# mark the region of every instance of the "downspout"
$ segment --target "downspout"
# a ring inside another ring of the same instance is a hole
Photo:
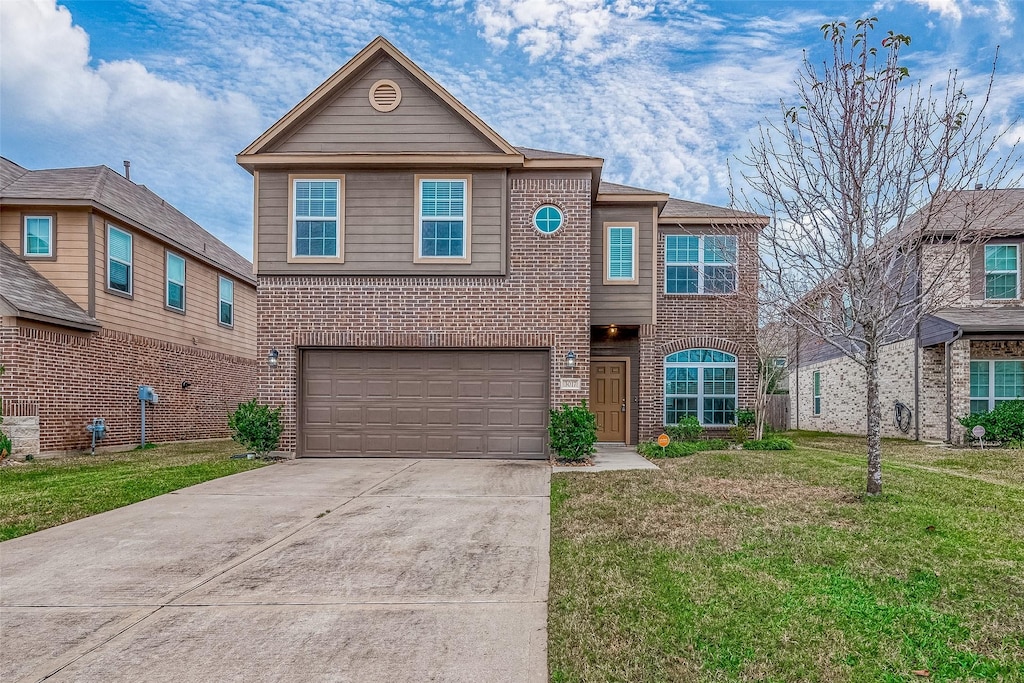
[[[951,346],[963,336],[963,329],[959,327],[952,338],[945,342],[945,361],[946,383],[946,443],[952,443],[951,439],[952,429],[951,421],[952,417],[951,400],[952,395],[951,386]]]
[[[793,367],[795,370],[795,393],[796,399],[795,403],[796,421],[795,429],[800,430],[800,373],[800,331],[798,327],[796,330],[796,341]]]

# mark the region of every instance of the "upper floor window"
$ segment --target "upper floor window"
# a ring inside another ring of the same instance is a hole
[[[984,254],[985,264],[985,298],[997,300],[1015,299],[1020,298],[1020,262],[1018,245],[1010,244],[986,245]]]
[[[291,222],[292,244],[292,257],[304,260],[323,259],[334,261],[340,259],[343,235],[343,178],[322,178],[292,177],[292,217]]]
[[[971,360],[970,365],[970,410],[971,414],[989,412],[1002,402],[1024,398],[1024,360]]]
[[[627,223],[625,224],[605,224],[605,263],[604,284],[638,284],[637,262],[638,256],[637,223]]]
[[[54,217],[50,215],[25,215],[24,220],[23,249],[23,255],[27,257],[45,258],[54,256],[54,246],[53,242],[54,232]]]
[[[695,416],[705,425],[725,425],[734,423],[737,398],[737,361],[735,356],[724,352],[708,349],[689,349],[666,356],[664,364],[665,425],[677,424],[682,417]]]
[[[737,291],[737,236],[718,236],[666,235],[665,290],[667,294],[730,294]]]
[[[107,288],[113,291],[131,295],[133,290],[133,239],[132,234],[108,224],[107,229]]]
[[[470,228],[469,224],[470,182],[468,177],[425,177],[417,176],[416,217],[416,262],[468,262],[470,258]]]
[[[233,281],[220,275],[219,280],[219,323],[226,326],[233,326]]]
[[[185,312],[185,259],[177,254],[166,252],[166,272],[165,303],[168,308],[181,312]]]
[[[563,215],[560,209],[552,205],[545,205],[538,208],[535,212],[533,218],[533,226],[540,232],[544,234],[549,234],[553,233],[559,229],[563,222]]]

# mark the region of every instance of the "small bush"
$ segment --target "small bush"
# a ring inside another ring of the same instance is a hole
[[[979,424],[986,429],[985,440],[999,441],[1009,444],[1014,444],[1019,448],[1024,448],[1024,400],[1011,400],[998,404],[993,411],[961,417],[959,421],[967,430],[967,440],[972,441],[976,439],[970,431]]]
[[[703,432],[703,428],[696,416],[686,416],[675,425],[666,426],[665,431],[673,441],[684,442],[690,442],[698,440]]]
[[[749,440],[743,443],[745,449],[749,450],[770,451],[794,450],[794,443],[789,439],[778,436],[768,436],[760,440]]]
[[[263,459],[267,458],[270,452],[276,450],[283,430],[280,419],[281,408],[273,409],[268,406],[260,404],[254,399],[249,402],[240,404],[237,410],[230,414],[228,418],[228,424],[232,432],[232,438],[245,448]]]
[[[594,453],[596,440],[596,416],[588,410],[586,400],[583,400],[580,406],[573,407],[563,404],[559,409],[550,411],[550,421],[549,428],[550,446],[562,459],[572,462],[581,462]]]
[[[749,435],[748,428],[743,425],[735,425],[729,429],[730,439],[736,444],[743,444],[748,439]]]
[[[749,428],[755,424],[756,420],[756,414],[754,410],[748,409],[740,409],[736,411],[735,417],[737,425]]]
[[[638,453],[649,458],[673,458],[690,456],[697,452],[729,449],[729,442],[724,439],[710,439],[698,441],[672,441],[664,450],[654,441],[641,442],[637,448]]]
[[[13,448],[11,440],[7,434],[0,429],[0,462],[12,453]]]

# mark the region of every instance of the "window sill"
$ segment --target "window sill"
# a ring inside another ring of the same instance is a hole
[[[222,322],[218,321],[218,326],[223,328],[226,329],[233,330],[234,328],[233,323],[231,324],[226,324]]]
[[[134,296],[133,293],[127,293],[117,290],[106,287],[104,291],[109,294],[122,298],[129,300],[134,300]]]
[[[186,315],[186,310],[182,309],[178,309],[165,304],[164,306],[164,310],[173,313],[184,316]]]

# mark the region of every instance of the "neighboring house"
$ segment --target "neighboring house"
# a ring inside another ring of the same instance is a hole
[[[752,350],[756,309],[732,292],[754,293],[757,279],[757,239],[765,219],[755,215],[670,198],[664,193],[601,182],[602,159],[512,146],[384,39],[377,38],[241,153],[236,160],[254,175],[259,355],[266,358],[259,383],[261,400],[284,408],[282,450],[304,456],[401,456],[547,458],[548,409],[587,400],[597,415],[600,441],[630,443],[659,434],[665,424],[691,413],[714,427],[732,423],[735,409],[753,402],[755,362]]]
[[[942,236],[923,243],[914,257],[925,282],[941,271],[945,284],[944,308],[925,318],[919,326],[912,327],[880,351],[880,397],[883,409],[883,435],[917,439],[962,442],[965,434],[957,419],[969,413],[989,411],[1002,401],[1024,397],[1024,292],[1022,264],[1024,257],[1024,189],[964,191],[950,207],[952,213],[970,205],[972,192],[985,192],[996,200],[979,219],[979,229],[1000,236],[957,245],[952,257]],[[790,357],[791,427],[802,429],[864,434],[866,429],[866,386],[863,368],[828,345],[803,333],[799,334]]]
[[[146,441],[186,440],[228,436],[226,412],[256,395],[255,282],[250,263],[142,185],[138,185],[104,166],[30,171],[0,157],[0,362],[7,368],[1,382],[6,428],[14,432],[17,454],[65,452],[89,448],[92,436],[85,428],[94,418],[104,418],[107,431],[103,447],[133,445],[140,441],[139,385],[154,386],[159,403],[147,407]]]

